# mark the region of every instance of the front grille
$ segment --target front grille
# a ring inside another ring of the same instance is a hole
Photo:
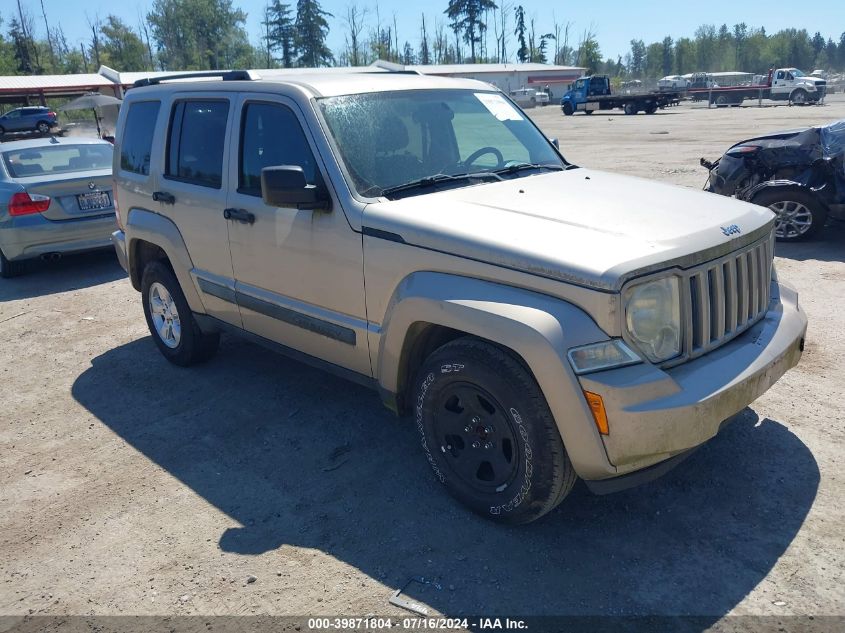
[[[719,347],[756,323],[766,313],[770,300],[770,289],[774,239],[773,235],[743,250],[702,265],[688,271],[682,279],[685,325],[683,360],[694,358]]]

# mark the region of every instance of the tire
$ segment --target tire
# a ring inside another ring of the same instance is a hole
[[[491,344],[466,336],[446,344],[435,351],[424,361],[416,379],[415,406],[416,425],[425,455],[437,478],[453,496],[473,511],[499,523],[522,524],[536,520],[556,507],[573,487],[576,477],[545,399],[531,374],[510,354]]]
[[[808,102],[808,97],[807,92],[803,89],[799,88],[792,92],[790,96],[790,103],[797,105],[804,105]]]
[[[658,107],[659,106],[655,103],[650,103],[645,106],[644,112],[648,115],[652,115],[657,111]]]
[[[635,103],[626,103],[623,108],[625,115],[636,115],[639,110]]]
[[[584,114],[587,115],[592,115],[594,111],[595,110],[584,110]]]
[[[730,101],[727,95],[721,94],[716,96],[713,102],[717,107],[724,107],[729,105]]]
[[[153,339],[161,352],[169,362],[179,366],[188,366],[206,361],[213,357],[219,346],[219,333],[206,334],[201,331],[187,303],[178,281],[170,268],[161,261],[153,261],[145,267],[142,278],[142,301],[145,317]],[[167,330],[168,335],[161,334]]]
[[[572,116],[574,113],[574,109],[571,103],[569,102],[565,102],[562,107],[562,108],[564,115],[568,116]]]
[[[823,227],[827,218],[827,211],[820,201],[810,193],[795,189],[764,190],[755,195],[751,202],[769,208],[777,214],[775,229],[776,240],[784,242],[794,242],[810,238],[819,232]]]
[[[9,261],[0,250],[0,278],[10,278],[22,275],[25,271],[26,267],[26,261]]]
[[[0,127],[0,138],[2,138],[5,134],[5,130],[1,125]]]
[[[50,130],[50,126],[47,122],[41,121],[36,126],[36,131],[41,134],[47,134]]]

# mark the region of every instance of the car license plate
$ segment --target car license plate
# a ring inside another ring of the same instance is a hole
[[[107,208],[111,206],[110,197],[107,192],[94,192],[77,195],[77,199],[80,210],[85,211]]]

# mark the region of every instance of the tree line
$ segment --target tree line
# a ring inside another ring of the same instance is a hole
[[[247,14],[230,0],[154,0],[149,12],[132,25],[114,15],[87,17],[88,33],[83,41],[70,43],[61,24],[50,20],[43,0],[26,6],[18,0],[14,9],[0,16],[0,75],[96,72],[101,64],[125,71],[342,66],[363,66],[379,59],[406,64],[438,64],[498,62],[534,62],[576,66],[622,78],[649,78],[700,71],[738,70],[761,73],[771,66],[794,66],[805,69],[845,70],[845,32],[837,40],[801,29],[785,29],[772,34],[745,24],[700,25],[692,37],[666,38],[650,43],[634,38],[625,56],[603,58],[594,27],[576,32],[573,22],[560,20],[553,13],[551,22],[541,22],[515,2],[487,0],[448,0],[443,12],[431,18],[421,13],[417,32],[400,40],[396,15],[382,15],[377,4],[370,8],[352,0],[341,17],[326,12],[318,0],[268,0],[263,10],[260,33],[247,33]],[[335,18],[343,32],[343,45],[335,51],[327,45],[331,18]]]

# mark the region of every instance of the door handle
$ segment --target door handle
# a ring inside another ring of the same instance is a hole
[[[243,209],[232,208],[228,208],[223,210],[223,215],[225,219],[237,221],[246,224],[253,224],[255,221],[255,215],[252,213]]]
[[[168,204],[175,204],[175,196],[167,192],[157,191],[152,193],[152,200]]]

